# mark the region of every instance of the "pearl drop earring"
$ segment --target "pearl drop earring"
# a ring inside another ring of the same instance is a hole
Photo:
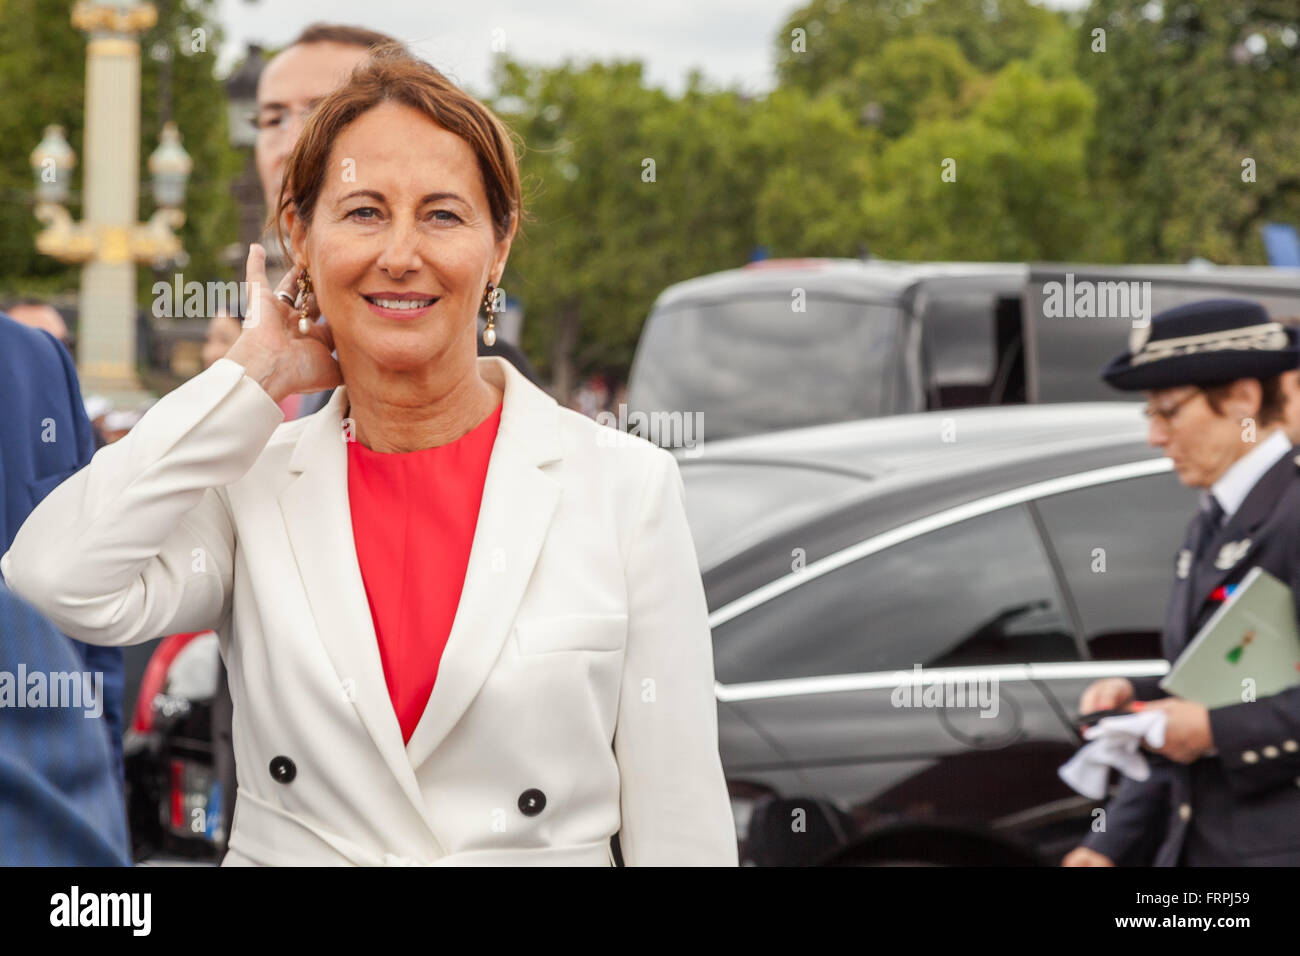
[[[484,296],[483,305],[487,320],[483,333],[483,343],[489,347],[493,346],[496,340],[496,333],[494,327],[494,296],[495,286],[489,281]]]
[[[307,335],[310,330],[310,322],[308,316],[307,296],[309,292],[309,277],[305,267],[298,278],[299,297],[298,301],[300,310],[298,322],[298,330],[300,334]]]

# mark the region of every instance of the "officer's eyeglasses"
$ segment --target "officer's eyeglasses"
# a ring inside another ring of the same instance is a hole
[[[1148,420],[1157,419],[1165,426],[1171,425],[1174,418],[1179,410],[1191,400],[1201,394],[1200,389],[1191,392],[1172,404],[1160,408],[1149,404],[1144,407],[1143,412]]]

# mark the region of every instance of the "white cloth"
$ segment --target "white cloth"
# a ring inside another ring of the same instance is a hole
[[[105,415],[112,411],[112,403],[107,397],[100,395],[89,395],[84,400],[84,405],[87,417],[92,421]]]
[[[1212,487],[1211,492],[1224,511],[1224,520],[1229,520],[1265,473],[1291,450],[1291,441],[1279,427],[1266,439],[1231,465]]]
[[[1083,731],[1083,736],[1088,742],[1069,761],[1057,770],[1061,779],[1074,790],[1092,799],[1105,798],[1110,769],[1114,768],[1134,780],[1147,780],[1151,770],[1139,746],[1143,742],[1156,750],[1164,745],[1167,719],[1163,711],[1152,710],[1131,714],[1104,718]]]
[[[409,742],[404,741],[388,691],[353,537],[342,414],[349,397],[341,385],[321,413],[287,423],[274,399],[226,357],[160,400],[122,441],[105,447],[34,509],[0,564],[11,587],[77,639],[105,646],[130,645],[171,633],[213,629],[220,638],[234,704],[233,736],[239,785],[227,862],[294,865],[473,864],[608,866],[615,832],[627,865],[737,865],[736,833],[717,742],[717,711],[707,605],[684,507],[683,482],[672,454],[563,408],[500,357],[481,357],[478,371],[505,393],[462,593],[431,696]]]

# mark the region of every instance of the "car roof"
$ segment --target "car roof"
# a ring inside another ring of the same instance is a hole
[[[1271,266],[1224,266],[1207,263],[1191,263],[1179,265],[1130,264],[1118,265],[1067,263],[1032,263],[1029,268],[1032,282],[1044,278],[1053,279],[1068,273],[1087,279],[1103,277],[1128,280],[1147,280],[1178,285],[1223,285],[1241,287],[1244,295],[1252,287],[1268,290],[1295,291],[1300,288],[1300,268]]]
[[[1022,456],[1044,457],[1102,444],[1144,441],[1148,429],[1140,404],[1130,401],[1003,406],[954,409],[844,422],[708,442],[706,421],[701,454],[694,461],[783,465],[844,472],[869,480],[900,473],[915,473],[918,481],[941,479],[944,470],[967,470],[984,462]]]
[[[1243,296],[1252,289],[1288,291],[1300,287],[1300,269],[1265,266],[1221,266],[1207,263],[1116,265],[1080,263],[928,262],[840,258],[763,259],[740,267],[686,280],[665,288],[655,303],[656,309],[741,295],[779,291],[786,295],[795,286],[816,290],[820,294],[862,299],[893,300],[905,294],[910,287],[922,281],[979,276],[998,276],[1021,283],[1045,280],[1067,273],[1089,278],[1141,279],[1178,284],[1215,286],[1222,284],[1241,287]]]
[[[1018,263],[902,262],[872,259],[868,260],[824,258],[763,260],[741,267],[686,280],[668,287],[657,299],[655,309],[662,309],[687,303],[777,292],[787,296],[793,286],[814,290],[819,294],[866,300],[896,300],[916,283],[927,279],[995,275],[1023,282],[1028,276],[1027,266]]]

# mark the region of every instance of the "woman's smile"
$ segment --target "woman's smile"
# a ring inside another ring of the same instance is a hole
[[[427,315],[440,298],[417,292],[377,292],[375,293],[362,293],[362,297],[367,303],[372,312],[378,315],[399,320],[408,320]]]

